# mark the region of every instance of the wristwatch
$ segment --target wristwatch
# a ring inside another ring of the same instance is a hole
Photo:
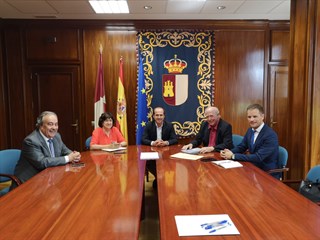
[[[235,158],[235,154],[232,154],[231,159],[234,160]]]

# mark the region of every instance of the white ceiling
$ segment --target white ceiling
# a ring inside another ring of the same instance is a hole
[[[197,0],[127,0],[129,6],[130,14],[95,14],[87,0],[0,0],[0,18],[7,19],[36,19],[40,18],[71,19],[119,19],[142,20],[168,20],[173,19],[190,20],[194,19],[203,20],[210,20],[233,19],[237,20],[248,19],[283,20],[290,20],[290,0]],[[147,5],[152,6],[152,10],[145,10],[143,7]],[[216,8],[222,5],[227,8],[220,11]]]

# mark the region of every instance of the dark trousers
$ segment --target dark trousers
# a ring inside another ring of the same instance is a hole
[[[146,164],[147,170],[153,174],[155,178],[157,177],[156,162],[156,160],[147,160]]]

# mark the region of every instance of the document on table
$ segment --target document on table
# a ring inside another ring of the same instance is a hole
[[[141,152],[140,156],[140,160],[154,160],[159,159],[159,155],[158,152]]]
[[[201,149],[202,148],[191,148],[193,149],[181,150],[181,152],[191,154],[199,154],[199,153]]]
[[[243,165],[239,162],[231,160],[220,160],[216,161],[212,161],[212,163],[222,167],[226,169],[233,168],[243,167]]]
[[[182,153],[177,153],[172,155],[171,156],[171,157],[176,158],[178,158],[188,160],[197,160],[204,157],[202,156],[192,154]]]
[[[111,149],[106,148],[102,149],[103,151],[112,152],[123,150],[126,150],[126,147],[121,147],[117,148],[113,148],[115,149],[109,148]]]
[[[240,234],[238,230],[232,221],[228,214],[219,214],[215,215],[179,215],[175,216],[176,224],[179,236],[196,236],[217,235],[238,235]]]

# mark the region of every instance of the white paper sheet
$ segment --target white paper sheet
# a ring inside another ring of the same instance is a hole
[[[238,230],[228,215],[229,214],[220,214],[216,215],[179,215],[175,216],[176,224],[179,236],[196,236],[217,235],[238,235],[240,234]],[[214,227],[206,229],[207,224],[213,223]],[[226,222],[223,224],[219,225],[220,222]]]
[[[154,160],[159,159],[159,155],[158,152],[141,152],[140,156],[140,160]]]
[[[231,160],[221,160],[217,161],[212,161],[213,164],[220,166],[226,169],[233,168],[243,167],[243,165],[239,162]]]

